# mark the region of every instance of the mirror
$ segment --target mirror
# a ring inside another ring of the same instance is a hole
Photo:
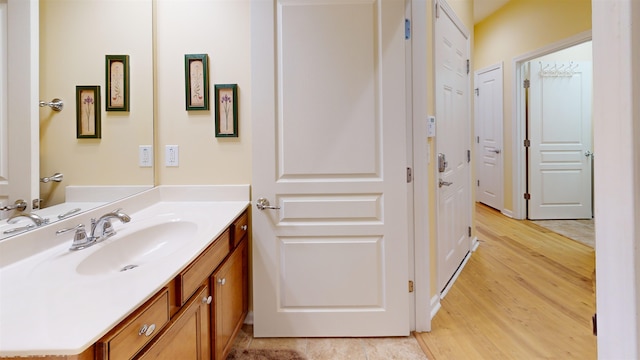
[[[64,109],[58,112],[48,107],[40,108],[40,178],[49,177],[57,173],[63,174],[62,181],[40,182],[41,213],[54,204],[58,207],[54,214],[47,214],[51,222],[58,220],[58,216],[80,207],[74,214],[154,186],[154,171],[152,166],[143,167],[139,165],[140,146],[153,145],[154,87],[152,0],[123,1],[119,0],[39,0],[40,23],[40,98],[47,103],[56,97],[64,101]],[[106,111],[106,55],[129,55],[129,111]],[[100,88],[100,120],[101,138],[76,138],[77,116],[79,111],[93,111],[89,106],[77,107],[76,86],[95,86]]]

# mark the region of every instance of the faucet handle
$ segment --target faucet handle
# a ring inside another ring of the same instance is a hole
[[[88,237],[86,231],[84,224],[80,224],[72,228],[67,228],[56,231],[56,236],[71,231],[75,230],[74,238],[70,250],[79,250],[89,246],[95,241]]]

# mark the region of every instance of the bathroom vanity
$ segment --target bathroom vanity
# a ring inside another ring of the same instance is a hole
[[[200,186],[200,191],[185,187],[159,187],[108,206],[99,208],[89,214],[62,221],[46,228],[34,230],[0,243],[0,358],[104,359],[225,359],[248,312],[248,255],[249,249],[248,186],[223,190]],[[70,251],[72,232],[63,241],[52,234],[64,227],[72,227],[115,207],[120,207],[132,217],[129,223],[112,222],[117,235],[86,249]],[[42,241],[52,241],[53,245],[43,247]]]

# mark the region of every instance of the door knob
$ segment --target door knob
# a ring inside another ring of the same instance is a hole
[[[588,150],[586,151],[585,152],[585,156],[588,157],[592,156],[594,154],[590,151]]]
[[[277,210],[281,208],[277,206],[271,206],[269,200],[265,198],[259,198],[256,203],[256,207],[260,210],[271,209]]]
[[[442,179],[439,179],[439,187],[445,186],[449,186],[453,184],[452,182],[443,181]]]
[[[489,151],[493,152],[497,154],[500,154],[501,152],[501,150],[499,149],[494,149]]]

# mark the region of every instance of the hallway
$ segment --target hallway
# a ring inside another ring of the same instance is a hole
[[[432,322],[432,333],[415,334],[430,359],[596,359],[596,337],[592,335],[591,317],[595,310],[594,277],[595,253],[592,248],[549,231],[529,221],[513,220],[486,206],[477,204],[475,222],[480,245],[472,256],[453,287],[441,303],[442,307]]]

